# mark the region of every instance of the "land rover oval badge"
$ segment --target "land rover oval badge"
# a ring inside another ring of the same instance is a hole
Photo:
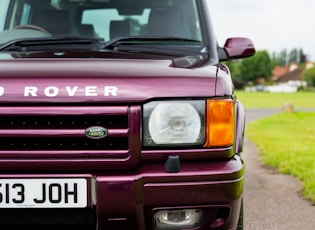
[[[86,129],[85,134],[88,138],[95,139],[101,139],[106,137],[108,133],[107,129],[106,129],[102,127],[96,126],[92,126],[94,127],[90,127]]]

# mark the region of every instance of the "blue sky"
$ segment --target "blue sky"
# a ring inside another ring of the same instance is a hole
[[[274,51],[278,52],[284,49],[291,50],[294,48],[301,48],[308,56],[310,60],[315,61],[315,1],[313,0],[209,0],[212,6],[210,10],[212,15],[212,19],[218,41],[220,45],[224,44],[226,38],[231,37],[247,37],[252,39],[255,45],[257,50],[268,50],[270,53]]]

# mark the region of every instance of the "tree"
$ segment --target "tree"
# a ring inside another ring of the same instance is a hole
[[[314,88],[315,84],[315,66],[312,68],[304,70],[303,74],[302,75],[302,80],[306,81],[308,85],[309,86],[313,86]]]
[[[283,66],[287,66],[291,63],[293,62],[299,65],[305,63],[307,59],[307,57],[302,49],[293,48],[289,53],[287,50],[288,49],[284,49],[277,54],[275,52],[273,55],[273,59],[277,65]]]
[[[255,81],[260,78],[267,80],[271,77],[272,71],[272,66],[273,68],[272,62],[269,55],[267,51],[263,50],[264,51],[257,51],[255,55],[255,56],[245,59],[241,62],[240,68],[240,72],[243,80],[247,81]]]
[[[233,83],[235,88],[238,89],[242,89],[246,82],[243,81],[240,74],[240,64],[241,64],[240,60],[234,60],[232,61],[225,61],[224,64],[228,66],[230,71]]]
[[[224,64],[228,66],[231,73],[232,78],[234,79],[239,77],[240,75],[240,69],[239,71],[240,61],[238,60],[233,60],[231,61],[225,61]]]
[[[303,51],[302,49],[296,49],[296,48],[292,50],[291,51],[289,54],[289,63],[290,63],[294,62],[298,64],[298,65],[306,62],[306,56]]]
[[[280,66],[284,66],[288,65],[288,57],[287,50],[285,49],[283,50],[282,50],[278,56],[278,63]]]

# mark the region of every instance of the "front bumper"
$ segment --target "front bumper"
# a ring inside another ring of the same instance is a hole
[[[78,174],[12,175],[0,175],[0,179],[20,178],[86,178],[88,182],[87,190],[87,208],[81,208],[77,209],[67,208],[60,209],[56,208],[43,209],[29,208],[12,208],[8,209],[0,208],[0,225],[11,225],[11,230],[13,222],[17,225],[32,224],[38,226],[49,224],[55,224],[64,226],[68,225],[89,226],[83,229],[96,229],[100,230],[117,229],[123,229],[150,230],[154,229],[154,214],[161,210],[195,209],[202,210],[203,214],[202,220],[196,229],[209,229],[216,227],[215,229],[232,229],[236,227],[241,204],[243,187],[244,166],[240,157],[236,156],[227,161],[191,162],[182,162],[179,173],[166,173],[163,164],[152,163],[143,165],[135,172],[124,171],[107,173],[83,174]]]

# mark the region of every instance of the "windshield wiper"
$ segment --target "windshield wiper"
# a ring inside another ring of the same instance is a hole
[[[150,54],[158,55],[173,56],[178,56],[197,55],[201,54],[204,47],[201,41],[192,39],[185,38],[169,37],[122,37],[116,38],[110,40],[105,43],[103,49],[107,49],[112,50],[119,52],[130,52]]]
[[[118,37],[105,42],[105,46],[102,48],[108,49],[112,49],[120,45],[129,45],[150,44],[166,44],[170,45],[179,44],[188,44],[186,43],[195,44],[201,44],[201,41],[192,39],[177,37]]]
[[[83,49],[84,45],[88,49],[94,48],[98,49],[104,46],[104,43],[102,39],[83,38],[77,37],[65,37],[61,38],[37,38],[19,39],[10,41],[6,43],[0,45],[0,51],[21,51],[23,52],[31,50],[40,50],[44,48],[47,50],[47,48],[54,50],[57,49]]]

